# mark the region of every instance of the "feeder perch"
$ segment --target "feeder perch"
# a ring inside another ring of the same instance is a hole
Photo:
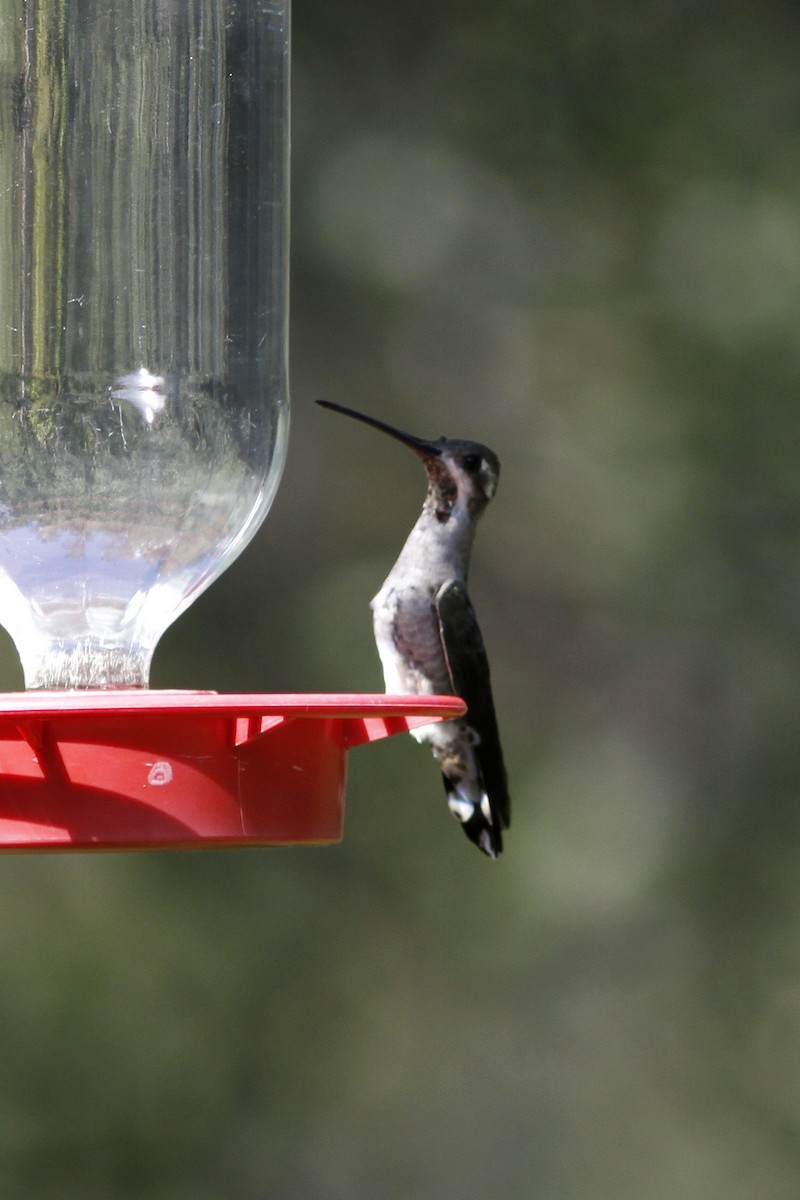
[[[347,750],[462,712],[465,704],[453,696],[317,695],[226,695],[157,692],[0,695],[0,847],[9,850],[91,850],[208,847],[336,842],[341,838]]]

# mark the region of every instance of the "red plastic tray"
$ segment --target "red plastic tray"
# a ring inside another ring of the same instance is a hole
[[[462,716],[466,705],[454,696],[389,696],[381,694],[248,694],[142,691],[0,693],[0,850],[79,850],[173,848],[336,842],[341,839],[347,750],[435,721]]]

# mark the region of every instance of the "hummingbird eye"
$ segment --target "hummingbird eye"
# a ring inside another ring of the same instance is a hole
[[[475,472],[480,468],[482,460],[480,455],[474,454],[467,454],[462,460],[462,464],[465,469],[470,472]]]

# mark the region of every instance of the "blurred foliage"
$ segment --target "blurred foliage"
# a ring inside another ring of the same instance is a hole
[[[800,18],[789,4],[717,5],[441,0],[395,6],[307,0],[295,10],[293,257],[293,437],[286,474],[268,522],[243,556],[164,638],[153,685],[248,690],[381,690],[367,607],[415,516],[424,490],[419,465],[392,443],[313,408],[320,394],[368,410],[424,435],[472,436],[496,448],[505,472],[476,544],[471,587],[489,649],[516,807],[506,853],[495,866],[474,853],[447,814],[433,761],[407,738],[353,753],[342,847],[217,854],[4,859],[1,866],[0,1172],[3,1196],[161,1198],[540,1197],[547,1200],[785,1200],[800,1188],[800,439],[798,305],[800,298]]]

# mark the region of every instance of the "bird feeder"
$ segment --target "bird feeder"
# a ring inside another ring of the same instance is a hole
[[[464,711],[454,697],[216,695],[150,691],[149,665],[159,636],[248,544],[270,508],[283,468],[288,433],[287,296],[289,0],[202,0],[41,0],[24,20],[13,0],[0,0],[0,296],[0,616],[22,659],[26,692],[0,695],[0,848],[105,848],[331,841],[340,837],[346,752],[358,744]]]

